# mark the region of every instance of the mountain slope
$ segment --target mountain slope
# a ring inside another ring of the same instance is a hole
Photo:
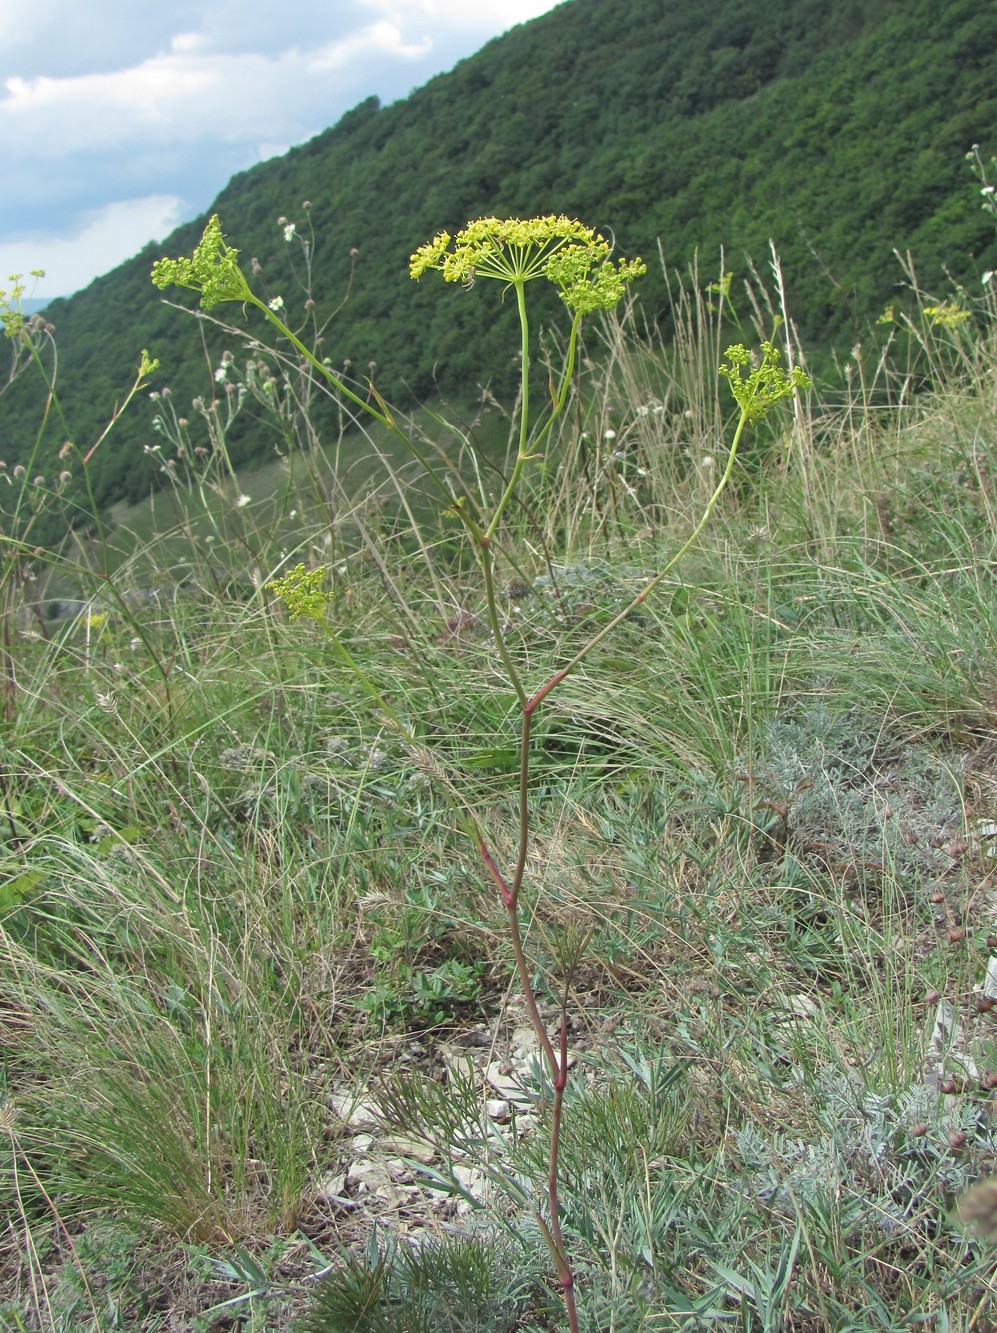
[[[514,30],[399,103],[383,109],[371,98],[309,144],[233,178],[215,204],[231,243],[260,260],[267,289],[282,294],[293,319],[303,316],[303,296],[292,279],[280,215],[303,225],[306,198],[316,233],[312,287],[320,303],[334,308],[352,281],[348,304],[326,333],[324,350],[333,364],[377,362],[377,386],[388,396],[425,395],[435,385],[464,392],[507,362],[508,332],[499,293],[476,291],[474,301],[429,281],[416,287],[406,276],[409,252],[443,226],[453,230],[475,215],[567,212],[614,235],[622,254],[642,253],[652,269],[640,286],[645,312],[653,321],[666,301],[656,257],[659,240],[668,266],[681,267],[699,250],[710,267],[723,244],[729,268],[743,269],[745,252],[764,262],[771,236],[782,257],[793,310],[806,343],[851,345],[894,293],[901,278],[892,247],[912,250],[924,282],[942,284],[944,268],[973,281],[983,267],[997,267],[997,247],[962,156],[975,141],[991,152],[997,140],[997,6],[982,0],[800,0],[782,7],[723,0],[707,16],[673,0],[568,0],[555,10]],[[63,399],[83,442],[125,385],[142,345],[159,357],[178,402],[206,389],[200,324],[163,305],[147,276],[157,255],[189,252],[200,233],[203,217],[48,312],[58,331]],[[153,477],[140,445],[150,438],[147,406],[126,417],[112,447],[95,455],[93,482],[99,501],[141,494]],[[26,447],[24,396],[2,398],[9,463]],[[261,456],[271,444],[248,428],[237,442],[238,462]]]

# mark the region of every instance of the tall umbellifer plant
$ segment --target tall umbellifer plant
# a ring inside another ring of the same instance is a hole
[[[640,260],[613,260],[608,242],[594,230],[562,215],[523,219],[482,218],[452,236],[444,231],[414,252],[409,269],[414,280],[433,271],[468,290],[476,280],[494,279],[515,297],[521,331],[518,446],[513,465],[491,513],[483,515],[454,499],[441,478],[430,475],[463,524],[480,564],[488,620],[498,656],[519,705],[518,840],[512,866],[500,866],[478,814],[465,807],[463,824],[477,845],[486,874],[495,885],[505,909],[519,983],[553,1087],[546,1200],[537,1206],[537,1218],[553,1261],[571,1330],[578,1331],[573,1271],[560,1219],[558,1162],[564,1094],[568,1076],[567,1001],[562,999],[558,1037],[552,1039],[540,1014],[522,934],[523,896],[531,834],[529,799],[534,729],[543,703],[597,645],[657,587],[696,540],[731,477],[744,429],[807,381],[801,371],[783,372],[776,347],[766,342],[755,358],[742,346],[730,347],[718,372],[728,380],[740,412],[722,476],[685,542],[626,607],[548,678],[537,684],[528,684],[510,649],[496,597],[495,550],[505,515],[529,467],[542,458],[554,424],[564,411],[571,385],[581,324],[587,315],[613,309],[646,268]],[[280,319],[280,301],[265,302],[255,295],[238,264],[238,252],[225,243],[217,215],[211,219],[191,259],[161,260],[153,267],[153,282],[162,289],[175,284],[198,291],[204,310],[229,301],[257,308],[336,391],[398,436],[421,458],[416,442],[409,439],[373,386],[369,398],[361,397],[315,356]],[[562,367],[550,380],[549,399],[534,413],[530,377],[531,346],[527,290],[534,281],[553,282],[571,318]],[[303,616],[318,622],[386,718],[408,741],[415,739],[341,641],[325,615],[330,594],[325,590],[324,571],[298,566],[270,585],[294,617]]]

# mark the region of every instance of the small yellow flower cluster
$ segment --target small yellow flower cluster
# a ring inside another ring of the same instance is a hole
[[[282,576],[265,584],[287,607],[290,620],[294,620],[303,616],[321,622],[324,617],[325,608],[333,594],[323,587],[327,571],[323,565],[309,571],[302,562]]]
[[[550,258],[546,266],[546,276],[558,286],[562,298],[567,306],[578,314],[584,315],[597,310],[609,310],[616,306],[624,295],[627,285],[646,271],[646,266],[639,258],[631,261],[620,260],[618,265],[607,259],[595,266],[589,252],[581,246],[571,246],[563,249]]]
[[[212,215],[191,258],[161,259],[154,264],[151,275],[153,283],[161,290],[173,285],[189,288],[201,294],[200,307],[207,311],[223,301],[246,301],[251,295],[248,284],[237,263],[238,251],[225,244],[218,215]]]
[[[579,222],[563,216],[549,215],[528,220],[487,217],[470,222],[456,237],[453,251],[449,250],[451,235],[443,231],[416,251],[410,261],[410,276],[417,279],[428,268],[439,269],[447,282],[468,281],[475,276],[497,277],[506,281],[524,280],[542,273],[542,266],[538,262],[555,244],[559,247],[570,241],[586,247],[603,258],[608,256],[609,248],[603,237]]]
[[[935,325],[939,325],[949,328],[954,328],[960,323],[971,318],[971,312],[962,309],[953,303],[946,302],[937,306],[923,306],[923,314]]]
[[[22,281],[23,273],[9,274],[8,280],[15,285],[8,291],[0,289],[0,323],[6,336],[14,337],[23,329],[25,322],[21,306],[21,299],[26,289]],[[44,277],[44,270],[36,269],[30,271],[30,276],[37,279]]]
[[[734,398],[749,422],[761,421],[774,403],[793,394],[797,388],[810,388],[810,378],[797,366],[789,374],[779,365],[780,351],[770,342],[761,342],[761,362],[753,365],[751,355],[743,345],[732,345],[725,350],[726,362],[719,367],[719,374],[728,380]]]
[[[493,278],[518,286],[542,276],[556,284],[565,303],[578,314],[614,306],[622,296],[628,283],[647,270],[639,259],[615,264],[609,260],[610,246],[603,236],[576,220],[563,216],[550,215],[528,219],[481,218],[471,222],[454,237],[444,231],[416,250],[410,261],[410,276],[416,280],[429,269],[441,271],[446,281],[471,283],[476,277]]]

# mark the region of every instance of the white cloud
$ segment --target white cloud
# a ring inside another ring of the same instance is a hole
[[[183,220],[183,201],[175,196],[153,195],[146,198],[113,202],[98,210],[78,233],[67,235],[39,235],[12,241],[0,241],[0,277],[43,268],[45,275],[32,290],[32,295],[49,299],[84,287],[95,277],[113,268],[138,251],[152,239],[163,238]]]
[[[473,5],[464,0],[361,0],[365,5],[389,15],[398,23],[410,18],[423,17],[432,21],[434,26],[439,26],[439,20],[443,18],[449,26],[455,24],[471,29],[486,29],[493,33],[501,32],[511,26],[538,16],[552,8],[555,0],[477,0]]]
[[[205,35],[197,32],[184,32],[172,36],[170,40],[170,48],[174,53],[183,54],[203,49],[207,44]]]
[[[384,20],[345,37],[305,52],[294,47],[277,54],[250,53],[220,54],[206,50],[197,35],[185,34],[173,41],[174,50],[157,54],[128,69],[64,77],[8,78],[0,102],[0,156],[13,161],[30,142],[33,157],[56,161],[78,153],[132,148],[139,151],[159,144],[168,148],[211,140],[249,144],[251,161],[256,140],[294,142],[325,127],[369,92],[363,71],[416,62],[429,54],[433,44],[429,37],[409,43],[395,26]],[[343,76],[332,90],[327,76],[333,69]]]
[[[374,50],[410,61],[421,58],[429,54],[433,47],[432,39],[428,36],[415,43],[406,43],[399,28],[391,22],[381,21],[344,40],[333,42],[315,52],[309,59],[307,65],[309,73],[319,73],[333,69],[340,69],[352,62],[369,56]]]
[[[109,74],[96,74],[60,79],[41,77],[29,81],[16,77],[6,80],[7,96],[0,100],[0,134],[5,139],[20,132],[35,136],[36,147],[47,157],[62,157],[81,148],[93,148],[98,141],[104,147],[137,140],[152,126],[170,127],[176,111],[195,102],[203,103],[206,95],[220,87],[220,72],[204,63],[172,58],[148,60],[136,68]],[[47,125],[52,131],[45,136],[36,133]]]

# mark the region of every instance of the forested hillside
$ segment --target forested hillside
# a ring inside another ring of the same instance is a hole
[[[495,321],[481,324],[481,305],[416,287],[406,273],[409,252],[443,226],[453,231],[472,216],[568,212],[612,235],[626,255],[642,254],[650,266],[640,294],[648,321],[656,321],[667,303],[657,248],[672,269],[682,269],[698,251],[713,275],[723,245],[728,269],[744,270],[746,254],[765,264],[771,237],[781,254],[792,308],[806,346],[825,349],[869,336],[883,304],[898,298],[903,278],[893,247],[913,252],[923,284],[948,291],[951,276],[978,284],[982,269],[997,267],[997,248],[963,156],[974,142],[990,153],[997,143],[997,7],[988,0],[804,0],[768,7],[728,0],[704,10],[669,0],[569,0],[544,16],[513,30],[401,102],[384,108],[371,98],[308,144],[233,178],[216,202],[229,242],[260,262],[260,284],[283,296],[292,321],[304,320],[300,238],[315,227],[311,286],[320,313],[349,300],[325,333],[324,352],[335,366],[349,359],[357,375],[375,361],[378,390],[406,402],[440,388],[468,395],[505,360],[507,344],[499,293],[485,296]],[[60,348],[60,391],[70,427],[85,447],[129,382],[143,346],[162,361],[161,379],[181,402],[210,389],[199,323],[166,306],[148,281],[151,262],[161,254],[189,253],[206,220],[201,217],[69,300],[48,307]],[[142,496],[156,476],[140,446],[151,441],[150,406],[134,408],[90,466],[97,502]],[[0,399],[5,462],[14,463],[31,447],[38,416],[36,400],[19,385]],[[237,464],[265,455],[273,443],[249,424],[235,440]],[[59,425],[45,444],[43,466],[66,439]],[[298,228],[289,242],[279,216]]]

